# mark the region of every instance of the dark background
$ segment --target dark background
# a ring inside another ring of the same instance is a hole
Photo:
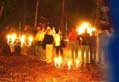
[[[0,0],[0,5],[4,6],[4,10],[2,16],[0,18],[0,26],[2,27],[6,25],[12,24],[17,25],[19,24],[19,22],[23,24],[30,24],[32,27],[34,23],[35,14],[35,10],[36,0]],[[75,24],[81,20],[88,20],[93,21],[95,17],[96,4],[96,0],[64,0],[65,2],[64,11],[64,22],[66,22],[69,24],[67,25]],[[58,27],[60,23],[61,11],[61,0],[40,0],[39,4],[38,19],[38,23],[40,23],[44,22],[50,24],[50,25]]]

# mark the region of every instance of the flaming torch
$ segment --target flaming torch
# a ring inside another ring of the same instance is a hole
[[[29,36],[28,39],[28,45],[31,46],[33,41],[33,36]]]
[[[11,39],[11,35],[9,34],[5,37],[7,37],[7,43],[10,44]]]
[[[11,44],[13,45],[17,38],[16,32],[15,34],[14,32],[11,36]]]
[[[20,38],[21,46],[23,46],[25,42],[26,36],[24,35],[23,34]]]

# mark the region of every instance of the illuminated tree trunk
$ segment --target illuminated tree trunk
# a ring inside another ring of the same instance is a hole
[[[39,1],[41,0],[37,0],[36,3],[35,16],[34,24],[34,28],[35,30],[37,25],[38,19],[38,15],[39,5]]]
[[[1,18],[4,8],[2,5],[0,8],[0,16]]]

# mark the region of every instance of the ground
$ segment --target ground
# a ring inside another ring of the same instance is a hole
[[[44,62],[41,62],[37,56],[29,55],[31,56],[21,56],[15,55],[17,56],[0,56],[0,82],[108,82],[107,79],[106,71],[107,69],[102,66],[98,64],[91,64],[84,67],[79,67],[78,69],[72,68],[71,70],[67,70],[67,67],[65,67],[58,69],[54,67],[53,62],[52,64],[48,64]]]

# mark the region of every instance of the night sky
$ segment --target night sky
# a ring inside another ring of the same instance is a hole
[[[33,26],[35,14],[35,8],[36,0],[0,0],[1,5],[5,6],[4,7],[4,11],[1,17],[0,16],[1,25],[14,24],[18,24],[20,22],[23,24],[29,24]],[[95,11],[96,5],[95,0],[64,0],[65,2],[65,14],[64,21],[65,19],[65,22],[67,17],[67,22],[70,24],[74,24],[78,22],[78,21],[83,19],[90,20],[94,19],[95,15]],[[38,23],[45,22],[55,26],[58,26],[60,21],[61,11],[61,0],[40,0],[39,6],[38,17]]]

